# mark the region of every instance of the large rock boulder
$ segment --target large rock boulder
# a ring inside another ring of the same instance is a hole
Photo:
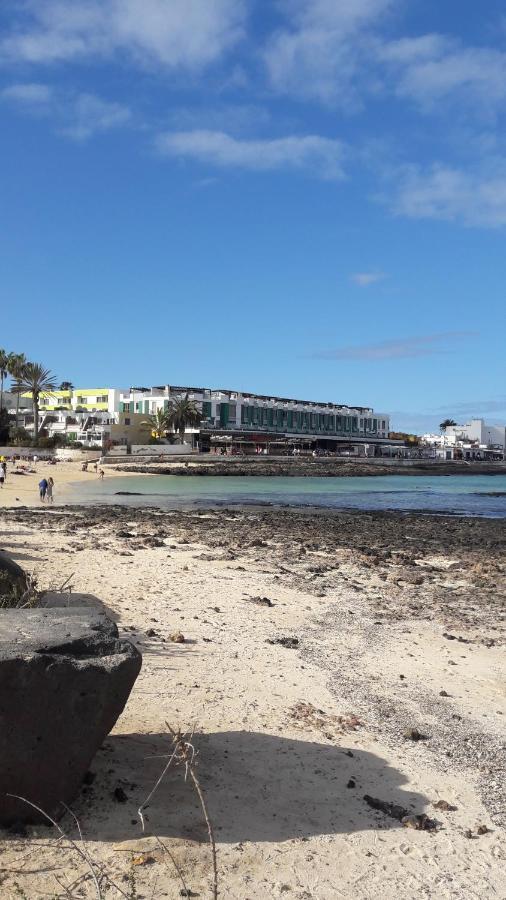
[[[0,550],[0,608],[4,605],[14,605],[18,597],[22,595],[27,586],[27,576],[23,569],[9,556],[4,551]]]
[[[33,802],[56,819],[64,813],[61,801],[68,804],[74,800],[94,755],[122,712],[141,667],[141,655],[130,642],[119,639],[116,625],[104,615],[89,609],[71,609],[8,610],[0,612],[0,825],[46,821],[26,804],[7,796],[13,793]]]

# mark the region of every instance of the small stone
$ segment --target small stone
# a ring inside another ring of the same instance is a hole
[[[408,728],[404,733],[404,738],[414,741],[418,741],[427,739],[427,736],[422,734],[417,728]]]
[[[477,834],[479,835],[483,835],[489,833],[490,829],[485,825],[483,824],[477,827]]]
[[[457,807],[451,804],[447,800],[441,799],[433,803],[434,808],[443,811],[456,811]]]
[[[123,803],[127,802],[128,798],[125,792],[121,787],[116,787],[113,793],[113,796],[116,802]]]
[[[176,643],[184,643],[187,641],[186,640],[183,634],[179,631],[177,631],[170,635],[169,638],[170,641]]]

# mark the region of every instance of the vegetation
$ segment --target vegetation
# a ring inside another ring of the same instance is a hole
[[[72,382],[68,381],[63,381],[59,386],[58,390],[60,391],[67,392],[71,392],[74,390],[74,386]]]
[[[9,367],[12,354],[7,353],[4,349],[0,349],[0,410],[4,409],[3,408],[3,404],[4,384],[5,379],[9,374]]]
[[[167,437],[167,433],[171,428],[171,424],[167,410],[158,409],[155,414],[150,416],[145,420],[141,422],[139,427],[150,431],[152,437],[159,441]]]
[[[24,375],[25,369],[28,361],[23,353],[11,353],[9,356],[9,374],[13,381],[13,386],[15,390],[17,384],[21,381]],[[20,394],[16,389],[16,429],[18,428],[19,420],[19,402]]]
[[[11,418],[9,415],[7,410],[1,407],[0,412],[0,444],[5,444],[8,442],[9,438],[11,423]]]
[[[202,421],[202,414],[194,401],[189,399],[188,394],[185,396],[171,402],[167,414],[168,421],[170,425],[175,431],[179,433],[181,445],[184,442],[185,428],[197,426]]]
[[[34,440],[37,441],[39,429],[39,420],[40,398],[41,394],[52,394],[56,389],[56,382],[55,377],[51,371],[44,368],[41,364],[37,363],[27,362],[24,368],[22,377],[16,384],[15,390],[20,393],[29,393],[33,399],[34,419]]]
[[[446,430],[447,427],[453,427],[457,425],[457,422],[452,419],[448,418],[441,422],[440,425],[440,430],[442,431]]]

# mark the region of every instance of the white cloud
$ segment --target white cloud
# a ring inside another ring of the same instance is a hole
[[[131,118],[131,113],[128,107],[121,104],[105,100],[93,94],[58,91],[49,85],[37,83],[21,83],[8,86],[0,92],[0,100],[15,104],[21,111],[30,115],[51,117],[55,121],[58,132],[75,140],[84,140],[99,132],[103,132],[125,125]]]
[[[384,280],[386,277],[385,273],[375,271],[369,272],[355,273],[350,276],[350,280],[360,287],[366,287]]]
[[[128,108],[118,103],[106,101],[92,94],[80,93],[67,110],[68,123],[59,129],[61,133],[75,140],[84,140],[99,132],[104,132],[125,125],[131,119],[131,113]]]
[[[489,227],[506,226],[506,166],[503,161],[485,163],[477,170],[465,170],[441,164],[435,164],[425,169],[419,166],[404,166],[393,179],[394,193],[386,200],[395,214],[415,219],[431,219],[458,222],[468,226]]]
[[[323,179],[336,180],[344,177],[342,163],[345,152],[344,145],[339,141],[313,135],[265,139],[237,139],[221,131],[196,130],[192,131],[165,133],[157,138],[157,147],[163,154],[174,157],[188,158],[220,167],[232,167],[260,171],[287,169],[309,170]]]
[[[271,85],[277,92],[294,94],[306,98],[316,98],[324,102],[336,102],[345,106],[358,102],[357,85],[365,78],[368,83],[367,90],[374,90],[374,76],[368,65],[366,73],[364,55],[367,51],[372,28],[399,0],[354,0],[350,2],[337,2],[333,0],[297,0],[284,4],[290,24],[276,33],[269,41],[264,54]]]
[[[47,85],[39,83],[17,83],[9,86],[0,91],[0,97],[4,100],[8,100],[18,104],[31,106],[46,105],[51,102],[53,96],[52,89]]]
[[[462,108],[472,108],[481,115],[495,111],[506,100],[506,52],[489,47],[466,46],[455,37],[432,33],[392,40],[384,36],[383,26],[393,12],[401,8],[401,0],[354,0],[350,2],[335,0],[285,0],[280,7],[286,11],[286,24],[268,39],[264,59],[272,88],[277,92],[353,108],[359,107],[366,97],[380,94],[384,96],[393,95],[414,102],[424,112],[434,112],[444,99],[458,102]]]
[[[246,11],[245,0],[129,0],[44,0],[29,0],[25,6],[17,10],[17,27],[0,41],[0,59],[36,63],[49,63],[93,57],[109,57],[119,54],[126,54],[140,64],[196,68],[213,62],[242,37]]]
[[[458,100],[461,105],[467,107],[471,105],[483,112],[494,111],[506,98],[506,53],[487,47],[465,47],[457,41],[438,35],[427,35],[417,38],[400,40],[378,46],[378,55],[381,60],[393,67],[395,76],[394,89],[398,96],[414,100],[421,108],[431,111],[444,99]]]
[[[409,359],[434,355],[448,352],[455,341],[472,336],[472,332],[453,331],[381,341],[377,343],[342,347],[314,354],[314,358],[333,360],[377,361],[404,359]]]

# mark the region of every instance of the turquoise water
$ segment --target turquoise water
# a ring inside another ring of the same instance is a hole
[[[316,478],[237,476],[146,476],[139,476],[106,478],[101,482],[92,476],[93,481],[70,485],[63,502],[117,504],[137,506],[146,505],[168,509],[239,504],[266,504],[299,506],[303,505],[330,508],[351,508],[363,510],[415,510],[498,517],[506,517],[506,475],[395,476]],[[503,492],[505,496],[495,497],[485,495],[492,492]],[[130,496],[117,493],[122,491],[129,492]]]

